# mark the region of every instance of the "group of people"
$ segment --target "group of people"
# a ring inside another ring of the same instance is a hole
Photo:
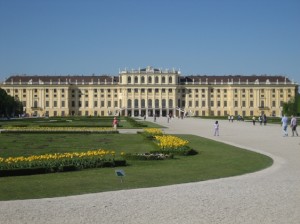
[[[288,117],[285,115],[284,115],[281,120],[282,124],[283,135],[284,137],[288,136],[288,126],[290,125],[292,131],[292,135],[293,137],[296,133],[296,136],[298,136],[297,127],[297,119],[296,117],[292,115],[291,118],[290,123]]]
[[[265,126],[267,123],[267,116],[264,114],[258,117],[258,121],[260,124],[260,125],[264,124]],[[256,123],[256,117],[254,116],[253,115],[252,120],[253,125],[257,124]]]

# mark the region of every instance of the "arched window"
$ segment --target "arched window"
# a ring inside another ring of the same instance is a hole
[[[164,99],[162,99],[162,108],[166,108],[166,100]]]
[[[132,100],[130,99],[128,99],[127,104],[127,108],[131,108],[132,102]]]
[[[141,102],[141,108],[145,108],[145,99],[142,99]]]
[[[152,77],[150,75],[148,78],[148,83],[151,84],[152,82]]]
[[[138,77],[136,75],[134,78],[134,82],[135,84],[138,83]]]
[[[163,76],[162,79],[162,80],[163,85],[166,81],[165,76]]]
[[[155,83],[158,84],[159,83],[159,79],[157,75],[155,78]]]
[[[155,101],[155,108],[159,108],[159,100],[157,98]]]
[[[173,107],[173,100],[171,99],[169,99],[169,103],[168,107],[171,108]]]
[[[134,107],[137,108],[139,107],[138,103],[138,99],[135,99],[134,102]]]
[[[148,108],[152,108],[152,99],[148,99]]]
[[[131,78],[132,77],[128,76],[127,81],[128,84],[132,83],[131,82]]]
[[[169,84],[172,84],[173,80],[171,76],[169,78]]]
[[[145,77],[143,75],[141,78],[141,83],[144,84],[145,82]]]

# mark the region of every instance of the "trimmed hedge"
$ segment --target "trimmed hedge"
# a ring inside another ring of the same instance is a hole
[[[31,175],[42,174],[60,172],[67,172],[74,171],[91,168],[98,168],[113,167],[126,166],[127,164],[126,160],[113,160],[109,161],[97,161],[97,163],[91,164],[88,166],[83,167],[81,164],[67,165],[61,166],[63,165],[59,165],[48,167],[43,167],[25,168],[21,168],[11,169],[7,170],[7,169],[0,170],[0,177],[14,176]]]

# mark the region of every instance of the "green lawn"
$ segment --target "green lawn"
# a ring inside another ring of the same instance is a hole
[[[112,122],[114,118],[112,115],[108,117],[62,117],[40,118],[28,118],[18,119],[4,120],[0,120],[0,128],[4,129],[9,126],[12,127],[112,127]],[[138,126],[136,126],[129,121],[138,121],[138,123],[142,123],[146,127],[162,127],[155,123],[147,121],[153,119],[149,118],[145,121],[137,118],[123,117],[117,117],[119,121],[118,127],[127,129],[134,128],[142,128]]]
[[[160,186],[183,183],[193,182],[238,175],[264,169],[272,164],[272,159],[266,156],[203,138],[191,135],[177,135],[191,142],[189,146],[197,150],[200,153],[194,156],[181,157],[177,156],[174,160],[154,161],[128,161],[129,165],[121,168],[125,171],[126,175],[122,184],[115,174],[115,168],[109,168],[89,169],[81,171],[61,173],[55,173],[40,175],[9,177],[4,177],[0,178],[0,200],[8,200],[52,197],[128,189]],[[115,150],[117,153],[123,151],[127,153],[142,152],[147,152],[155,147],[152,143],[144,139],[142,135],[136,134],[8,134],[2,133],[0,136],[0,156],[4,157],[21,155],[40,154],[52,152],[83,151],[102,148],[108,150]]]

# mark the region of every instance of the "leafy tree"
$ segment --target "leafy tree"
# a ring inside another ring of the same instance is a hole
[[[295,97],[297,98],[293,98],[289,101],[284,103],[283,106],[283,113],[288,116],[295,115],[299,114],[297,112],[298,108],[297,103],[298,105],[298,96]]]
[[[3,117],[3,116],[8,117],[15,116],[23,113],[23,107],[22,103],[18,100],[14,99],[15,98],[11,96],[6,93],[6,91],[0,88],[0,116]]]

